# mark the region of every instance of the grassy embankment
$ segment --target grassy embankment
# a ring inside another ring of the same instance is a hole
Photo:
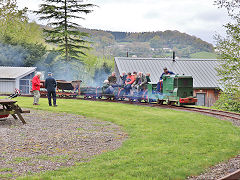
[[[56,171],[44,172],[31,177],[23,178],[30,179],[125,179],[183,179],[190,175],[195,175],[200,173],[206,168],[219,162],[227,159],[239,153],[240,147],[240,128],[235,127],[229,122],[219,120],[215,118],[202,115],[201,114],[170,110],[114,103],[84,101],[76,100],[57,100],[59,107],[47,107],[47,99],[40,99],[40,105],[33,108],[44,110],[59,112],[65,112],[83,115],[88,117],[92,117],[115,123],[123,127],[123,130],[127,132],[129,136],[120,149],[112,152],[108,152],[96,157],[89,162],[80,163],[74,167],[60,169]],[[21,107],[32,108],[32,98],[27,98],[21,97],[16,99]]]
[[[215,53],[205,52],[199,52],[197,53],[192,54],[191,53],[190,58],[199,59],[217,59],[217,55]]]

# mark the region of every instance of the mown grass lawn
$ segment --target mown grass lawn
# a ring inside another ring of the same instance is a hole
[[[61,169],[56,171],[46,172],[29,177],[23,177],[23,179],[119,179],[184,179],[190,175],[196,175],[203,171],[205,168],[232,157],[238,154],[240,149],[240,128],[235,127],[229,122],[223,121],[210,117],[195,113],[131,105],[117,103],[97,102],[77,100],[69,100],[57,99],[58,107],[47,107],[47,99],[40,99],[40,106],[32,106],[33,98],[20,97],[16,99],[21,107],[31,108],[59,112],[65,112],[77,114],[112,122],[122,126],[124,131],[128,133],[129,136],[120,149],[112,152],[108,152],[94,158],[89,162],[80,163],[74,167]]]

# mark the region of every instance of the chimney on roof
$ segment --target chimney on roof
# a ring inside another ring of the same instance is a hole
[[[177,61],[176,60],[176,55],[174,50],[173,52],[173,62]]]

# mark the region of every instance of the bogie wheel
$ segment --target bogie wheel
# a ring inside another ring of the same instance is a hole
[[[161,100],[158,99],[157,102],[157,104],[162,105],[163,105],[163,102],[165,101]]]
[[[171,105],[171,101],[166,101],[166,102],[168,106]]]
[[[172,100],[171,105],[175,105],[175,103],[177,102],[173,101]]]
[[[167,105],[171,106],[175,104],[175,101],[169,101],[168,100]]]

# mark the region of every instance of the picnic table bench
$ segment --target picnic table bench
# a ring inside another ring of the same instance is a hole
[[[30,113],[30,111],[29,110],[25,111],[24,111],[15,103],[18,101],[14,101],[9,99],[0,99],[0,118],[4,118],[10,116],[8,115],[12,115],[14,119],[18,119],[19,118],[22,122],[24,124],[26,124],[26,122],[22,116],[21,113]],[[18,118],[17,117],[18,115]]]

